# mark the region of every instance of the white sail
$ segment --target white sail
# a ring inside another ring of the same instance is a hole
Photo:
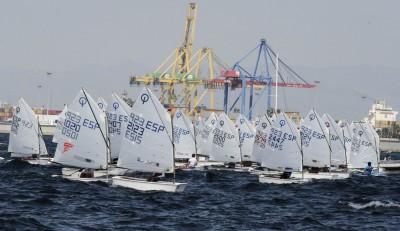
[[[117,94],[113,93],[111,96],[110,104],[107,105],[106,113],[107,115],[108,128],[109,140],[110,138],[111,158],[113,159],[118,158],[120,150],[122,137],[125,133],[125,130],[127,126],[129,114],[131,109]]]
[[[367,124],[363,122],[354,123],[352,142],[351,149],[349,157],[349,168],[355,168],[360,169],[366,167],[368,162],[372,162],[372,166],[377,167],[378,160],[377,157],[377,153],[374,144],[373,145],[374,139],[374,135],[370,132]]]
[[[181,110],[177,110],[173,118],[173,130],[175,149],[175,158],[190,158],[192,154],[196,152],[195,148],[194,131],[193,125],[192,123]]]
[[[54,131],[52,141],[54,143],[58,143],[57,138],[61,136],[62,128],[63,125],[61,121],[64,121],[65,119],[65,113],[66,113],[68,109],[67,105],[65,105],[61,113],[59,114],[58,114],[56,122],[56,129],[54,129]]]
[[[122,140],[118,164],[119,167],[131,169],[138,171],[149,172],[174,172],[174,161],[173,154],[171,117],[167,111],[154,95],[146,86],[138,96],[132,108],[129,118],[129,120],[125,134]]]
[[[327,137],[329,137],[326,129],[319,115],[312,109],[304,119],[303,123],[301,125],[301,141],[303,152],[303,158],[304,166],[315,167],[330,167],[330,149]]]
[[[328,134],[331,150],[331,164],[337,166],[342,165],[346,165],[347,160],[346,159],[343,136],[342,134],[342,130],[332,117],[328,114],[324,114],[322,117],[322,120],[328,130]]]
[[[262,166],[266,167],[270,169],[284,171],[286,168],[290,168],[294,171],[302,171],[302,157],[300,145],[300,133],[296,126],[294,122],[283,113],[280,113],[272,124],[269,128],[269,133],[268,137],[266,153],[262,157]]]
[[[265,114],[264,116],[260,117],[260,121],[256,127],[256,132],[253,146],[252,155],[252,161],[255,162],[261,163],[262,159],[262,158],[266,153],[268,133],[269,132],[269,128],[271,125],[271,123],[269,119]]]
[[[210,159],[215,161],[228,162],[241,162],[241,155],[239,145],[238,132],[233,123],[225,113],[221,113],[218,118],[216,125],[211,134],[212,138],[212,143],[211,154]]]
[[[212,141],[213,135],[212,137],[212,132],[216,125],[217,121],[217,117],[214,112],[212,112],[204,123],[204,128],[202,132],[201,131],[202,141],[196,145],[198,145],[198,153],[203,154],[210,156],[211,151]]]
[[[371,123],[367,123],[367,127],[370,129],[368,130],[371,135],[372,133],[373,140],[373,144],[375,149],[377,153],[380,153],[380,138],[378,134],[374,128]]]
[[[35,114],[25,100],[21,98],[18,102],[17,106],[13,112],[13,119],[9,139],[8,152],[10,152],[12,157],[29,157],[33,154],[47,154],[47,150],[44,142],[41,130],[39,126],[37,118]]]
[[[97,105],[101,111],[102,109],[103,113],[104,111],[105,113],[108,106],[107,102],[104,98],[100,97],[99,97],[97,101]]]
[[[260,122],[260,117],[258,116],[256,116],[252,122],[252,123],[254,127],[257,127]]]
[[[255,136],[255,127],[248,121],[246,117],[241,114],[237,117],[235,125],[239,130],[241,148],[242,156],[242,161],[251,161],[252,159],[252,155],[253,147]]]
[[[349,156],[350,154],[352,141],[353,131],[354,124],[352,123],[350,124],[346,121],[341,121],[340,120],[339,125],[341,128],[341,137],[344,142],[344,146],[345,150],[347,165],[349,162]]]
[[[196,153],[200,154],[204,154],[200,152],[200,144],[201,146],[203,141],[202,134],[205,127],[203,119],[201,116],[198,116],[196,120],[195,121],[194,133],[196,138]]]
[[[106,129],[105,115],[100,109],[90,95],[83,90],[80,90],[71,104],[67,107],[65,113],[63,110],[63,115],[60,115],[55,134],[55,139],[57,142],[57,146],[54,158],[55,162],[65,165],[82,168],[103,169],[107,168],[107,156]]]

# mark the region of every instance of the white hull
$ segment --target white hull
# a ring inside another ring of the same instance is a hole
[[[312,173],[306,172],[302,173],[300,172],[297,172],[292,174],[292,176],[296,178],[301,178],[302,176],[306,179],[316,179],[333,180],[337,180],[346,179],[350,177],[350,174],[345,172],[326,172]]]
[[[162,181],[154,182],[150,182],[145,179],[121,176],[116,176],[112,178],[112,181],[113,185],[118,186],[135,189],[141,191],[155,191],[176,192],[183,192],[187,184],[185,183],[178,183]]]
[[[382,161],[380,164],[380,166],[379,171],[388,174],[399,174],[400,172],[400,162],[398,161]]]
[[[107,178],[107,176],[100,177],[86,178],[80,178],[82,177],[71,175],[73,176],[68,176],[62,175],[61,177],[64,179],[72,180],[72,181],[89,182],[102,182],[107,183],[111,182],[111,177]]]
[[[93,170],[93,174],[94,174],[92,178],[89,178],[81,177],[81,169],[73,168],[62,168],[62,178],[75,181],[91,182],[98,181],[106,182],[106,183],[111,181],[111,177],[117,175],[121,175],[125,173],[126,171],[125,169],[115,168],[111,168],[107,171],[108,170]]]
[[[281,179],[279,175],[274,175],[270,174],[272,175],[259,175],[259,181],[260,183],[277,184],[300,184],[304,183],[309,182],[312,180],[310,179],[302,178],[298,178],[292,177],[288,179]]]
[[[206,161],[199,161],[197,166],[200,167],[214,167],[218,166],[222,167],[225,166],[224,162],[207,161]]]
[[[29,164],[36,165],[45,165],[43,166],[50,165],[54,165],[56,164],[52,162],[53,160],[53,158],[48,158],[40,157],[37,159],[32,159],[22,160],[28,162]]]

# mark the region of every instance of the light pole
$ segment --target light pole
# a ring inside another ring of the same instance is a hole
[[[50,72],[46,72],[46,74],[48,78],[48,86],[49,96],[48,103],[47,107],[46,114],[49,115],[49,110],[51,106],[51,79],[52,73]]]
[[[37,92],[38,98],[38,104],[40,109],[41,105],[41,96],[40,98],[41,94],[40,96],[41,91],[40,93],[42,86],[43,85],[39,84],[37,86],[38,90],[38,94]]]

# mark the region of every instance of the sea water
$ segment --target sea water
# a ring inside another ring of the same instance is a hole
[[[189,183],[184,193],[149,192],[145,193],[126,188],[112,187],[103,183],[89,183],[75,182],[51,176],[60,173],[60,167],[37,166],[15,161],[0,164],[0,230],[365,230],[400,230],[400,175],[381,177],[359,177],[335,181],[319,181],[298,185],[271,185],[258,183],[258,176],[239,172],[213,171],[207,175],[203,172],[182,172],[177,174],[177,181]],[[8,158],[7,150],[8,136],[4,135],[0,137],[0,156]],[[47,137],[45,142],[53,153],[55,145],[50,142],[51,138]]]

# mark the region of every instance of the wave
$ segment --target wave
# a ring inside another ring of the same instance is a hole
[[[348,205],[353,208],[358,210],[362,209],[373,208],[400,208],[400,203],[398,203],[391,201],[373,201],[363,204],[361,204],[349,202]]]

